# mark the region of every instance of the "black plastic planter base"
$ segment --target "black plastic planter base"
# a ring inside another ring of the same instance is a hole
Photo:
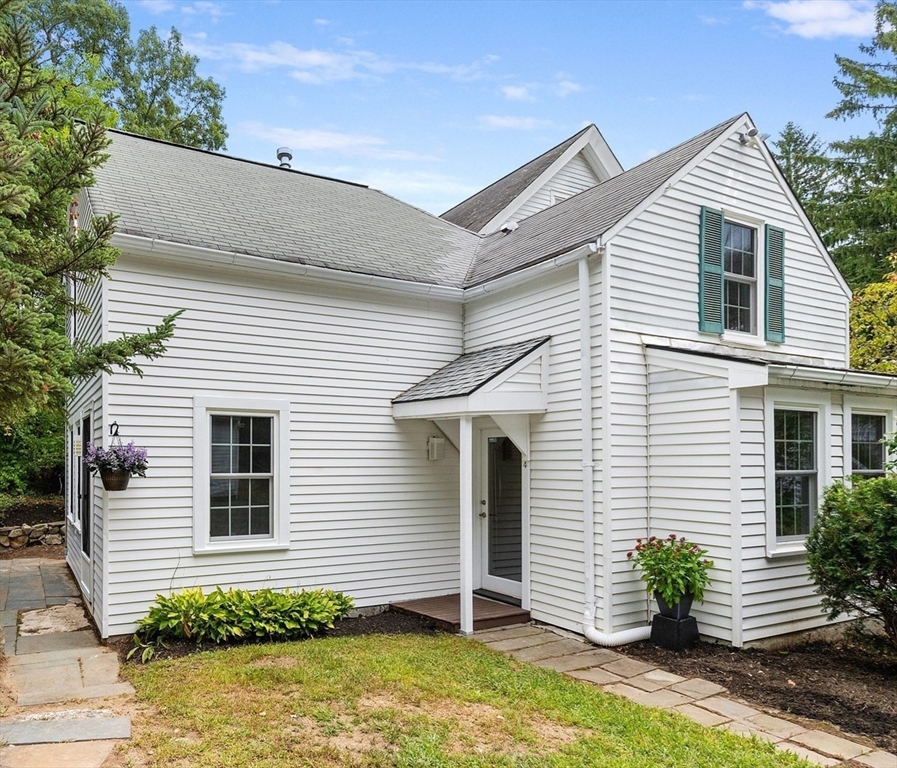
[[[660,647],[671,650],[681,650],[690,649],[699,637],[696,618],[692,616],[681,619],[676,619],[656,614],[653,618],[650,638],[651,642]]]

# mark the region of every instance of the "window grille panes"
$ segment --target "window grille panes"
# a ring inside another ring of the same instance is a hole
[[[212,538],[233,537],[269,536],[272,532],[272,416],[255,416],[212,415],[211,422],[210,534]]]
[[[748,333],[756,333],[756,233],[752,228],[727,222],[724,227],[724,246],[723,251],[725,279],[724,286],[724,322],[726,330]]]
[[[851,427],[852,473],[866,477],[884,476],[885,454],[885,447],[882,441],[885,435],[886,425],[885,415],[861,414],[853,414]]]
[[[802,537],[808,534],[812,524],[816,506],[817,456],[816,413],[812,412],[776,409],[774,415],[774,455],[775,477],[776,532],[778,538]]]

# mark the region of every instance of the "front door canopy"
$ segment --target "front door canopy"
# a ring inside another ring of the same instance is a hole
[[[543,337],[489,348],[463,355],[437,371],[393,400],[393,416],[397,419],[421,418],[432,419],[483,415],[544,413],[547,409],[548,353],[550,336]]]

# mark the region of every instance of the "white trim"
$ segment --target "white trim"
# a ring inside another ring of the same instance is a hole
[[[844,398],[843,453],[843,475],[846,481],[853,475],[852,458],[853,439],[852,426],[852,418],[854,413],[866,415],[879,415],[885,417],[885,436],[890,435],[894,432],[897,421],[897,403],[891,398],[846,394]],[[886,455],[886,459],[893,458]]]
[[[729,399],[730,449],[730,475],[733,481],[730,485],[731,555],[731,589],[732,611],[731,642],[734,647],[741,647],[743,643],[743,550],[742,493],[744,486],[741,437],[741,392],[737,389],[730,389]]]
[[[846,385],[888,390],[888,394],[897,393],[897,375],[884,375],[846,369],[830,368],[812,368],[799,365],[770,363],[768,367],[770,377],[775,377],[788,380],[788,382],[819,383],[838,385]]]
[[[197,554],[224,552],[287,549],[290,543],[289,526],[290,511],[289,502],[290,474],[289,468],[290,426],[290,403],[285,401],[236,397],[193,397],[193,436],[194,463],[193,480],[193,552]],[[211,540],[209,534],[210,420],[212,413],[231,414],[266,415],[273,416],[274,486],[272,494],[272,534],[270,538],[224,540]]]
[[[722,342],[754,346],[766,347],[768,343],[765,338],[766,318],[766,278],[765,227],[769,221],[720,208],[723,214],[723,249],[725,258],[725,224],[730,221],[734,224],[751,229],[754,233],[754,300],[752,310],[754,314],[753,320],[754,332],[748,333],[723,329]],[[725,315],[725,283],[726,279],[725,264],[723,264],[723,282],[724,286],[723,311]],[[722,323],[725,327],[725,316]]]
[[[764,442],[766,462],[766,484],[767,538],[766,555],[770,558],[805,554],[805,540],[778,541],[776,536],[775,517],[774,413],[776,409],[811,411],[816,413],[816,468],[816,515],[821,506],[823,490],[831,482],[832,410],[831,394],[825,392],[769,388],[766,393],[764,415]]]
[[[459,564],[460,608],[460,634],[468,636],[473,634],[473,524],[474,506],[473,499],[474,445],[473,419],[470,415],[465,415],[460,418],[460,462],[459,466],[460,514]]]
[[[597,177],[600,183],[623,172],[622,166],[613,154],[597,127],[591,124],[588,130],[559,156],[553,163],[534,180],[506,206],[496,214],[482,227],[478,230],[478,234],[487,235],[496,232],[510,219],[538,192],[579,153],[587,147],[594,153],[589,157],[584,153],[585,160]],[[600,165],[597,169],[595,166],[596,160]]]

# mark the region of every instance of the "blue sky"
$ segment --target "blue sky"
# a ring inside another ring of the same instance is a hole
[[[235,0],[127,0],[133,31],[155,24],[162,32],[174,26],[183,34],[186,47],[200,57],[200,74],[213,76],[227,91],[223,114],[229,130],[227,154],[274,163],[276,147],[287,145],[294,151],[293,168],[365,183],[438,214],[594,121],[626,169],[730,117],[748,110],[761,130],[775,136],[790,119],[827,141],[869,131],[870,121],[837,122],[824,117],[837,103],[835,54],[858,58],[860,44],[870,42],[874,26],[874,3],[866,0],[642,0],[638,2],[282,2]]]

